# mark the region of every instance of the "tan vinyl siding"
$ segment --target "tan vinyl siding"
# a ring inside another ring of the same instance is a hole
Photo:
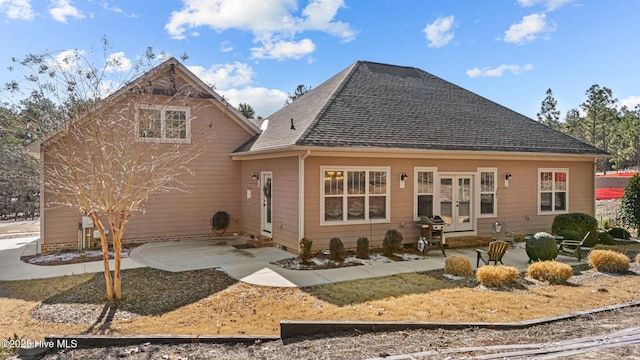
[[[298,156],[273,159],[242,161],[242,177],[240,182],[242,186],[242,210],[245,221],[244,226],[244,232],[257,237],[261,235],[261,187],[252,177],[254,173],[271,172],[272,178],[272,186],[273,210],[272,219],[273,223],[272,238],[275,243],[297,251],[298,247],[298,229],[299,223],[298,211],[299,207],[298,188],[299,184],[298,179]],[[247,190],[251,190],[251,199],[247,199]]]
[[[315,250],[328,248],[329,240],[333,237],[339,237],[347,247],[355,247],[358,236],[367,236],[374,246],[380,246],[385,233],[388,229],[398,229],[403,235],[406,243],[413,243],[419,235],[413,224],[414,218],[414,167],[437,168],[437,173],[466,174],[474,174],[474,207],[477,224],[474,228],[475,234],[480,237],[491,236],[491,223],[498,219],[506,222],[512,230],[519,234],[526,234],[541,231],[549,231],[555,214],[537,216],[538,196],[537,187],[538,168],[566,168],[569,172],[569,212],[581,212],[594,215],[594,169],[592,160],[576,161],[479,160],[383,158],[379,159],[366,158],[312,157],[306,159],[305,172],[305,236],[311,239]],[[390,210],[391,214],[389,223],[357,224],[346,224],[321,226],[320,166],[341,166],[346,167],[369,166],[390,167],[391,171],[389,180],[391,201]],[[496,185],[497,217],[477,218],[478,212],[477,176],[475,176],[478,168],[497,168]],[[400,188],[400,174],[404,172],[409,175],[405,182],[405,188]],[[512,174],[509,186],[505,187],[504,177],[507,172]],[[467,246],[475,246],[472,240],[464,240]],[[453,240],[457,234],[450,233],[446,235]],[[436,202],[435,215],[439,211]]]
[[[204,133],[212,136],[204,153],[188,165],[193,176],[188,175],[181,179],[188,186],[184,192],[179,191],[154,195],[144,206],[144,213],[137,213],[131,218],[124,237],[124,242],[149,238],[177,238],[181,236],[206,235],[211,232],[210,219],[216,211],[227,211],[231,218],[227,233],[241,232],[243,228],[240,197],[243,186],[239,181],[242,172],[241,163],[232,160],[229,154],[241,144],[249,140],[253,135],[246,131],[235,121],[216,106],[199,107],[191,124],[192,142],[204,141]],[[72,240],[76,242],[78,223],[82,214],[67,209],[45,208],[44,227],[44,244],[53,243],[69,242],[69,237],[73,236]],[[46,205],[49,194],[44,194]]]

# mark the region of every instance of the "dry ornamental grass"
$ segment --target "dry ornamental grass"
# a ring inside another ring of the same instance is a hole
[[[590,265],[598,271],[612,273],[624,273],[628,271],[630,262],[628,257],[620,252],[609,250],[592,250],[589,255],[588,260]]]
[[[532,263],[528,268],[527,274],[531,277],[537,280],[549,282],[551,284],[557,285],[566,283],[569,278],[573,275],[573,271],[570,265],[554,261],[541,261]]]
[[[516,283],[520,275],[516,268],[503,265],[487,265],[480,268],[476,271],[476,277],[481,284],[488,287],[498,287],[507,286]]]
[[[450,274],[456,276],[468,277],[473,275],[470,261],[466,256],[455,255],[450,257],[446,258],[445,263],[445,273]]]

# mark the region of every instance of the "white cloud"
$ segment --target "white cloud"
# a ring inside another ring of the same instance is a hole
[[[315,51],[315,44],[309,39],[304,39],[298,42],[292,41],[277,41],[275,44],[269,41],[264,41],[260,47],[251,48],[252,58],[261,59],[272,59],[283,60],[288,58],[299,59]]]
[[[504,72],[508,71],[516,75],[522,72],[527,71],[531,71],[534,67],[530,64],[526,64],[522,66],[515,64],[502,64],[495,68],[491,68],[487,67],[481,69],[477,68],[471,69],[466,71],[466,74],[470,77],[474,78],[479,77],[501,77]]]
[[[61,71],[67,71],[71,69],[80,67],[81,60],[85,55],[85,50],[70,49],[68,50],[62,51],[55,56],[52,60],[52,64],[49,65]]]
[[[118,52],[109,55],[107,59],[107,65],[106,70],[109,72],[124,72],[128,71],[132,68],[132,64],[131,60],[126,57],[124,52]]]
[[[422,30],[425,34],[425,36],[429,43],[428,46],[438,48],[436,47],[441,47],[449,43],[454,37],[454,35],[451,31],[454,21],[454,16],[449,16],[447,17],[443,17],[436,19],[433,23],[429,24]]]
[[[504,41],[508,43],[513,43],[520,45],[535,40],[539,33],[546,33],[555,31],[555,27],[546,23],[546,14],[542,13],[538,14],[533,14],[524,16],[521,22],[516,24],[511,25],[509,29],[505,32]]]
[[[225,53],[228,52],[233,51],[234,48],[233,47],[230,42],[226,41],[223,41],[220,46],[220,50]]]
[[[215,86],[216,90],[221,89],[225,89],[241,85],[245,85],[252,82],[252,78],[255,74],[251,66],[238,62],[231,64],[219,64],[210,66],[208,69],[201,66],[189,66],[188,68],[199,78],[206,83]]]
[[[636,106],[640,105],[640,96],[630,96],[628,97],[619,101],[619,102],[621,106],[626,106],[629,110],[633,110]]]
[[[67,18],[71,17],[77,19],[82,19],[86,16],[75,7],[71,5],[71,0],[52,0],[50,4],[49,11],[54,20],[64,23],[67,23]]]
[[[261,116],[265,118],[269,116],[284,106],[285,102],[288,98],[288,94],[283,91],[275,89],[269,89],[261,87],[252,87],[248,86],[241,89],[231,89],[216,91],[227,98],[231,104],[237,107],[239,103],[246,103],[252,106],[255,112],[256,116]]]
[[[123,13],[123,10],[120,8],[116,6],[110,6],[108,2],[106,1],[101,1],[101,5],[104,9],[112,11],[118,13]]]
[[[29,20],[34,18],[35,14],[32,8],[29,0],[0,0],[0,12],[5,13],[7,17],[11,19],[22,20]]]
[[[301,11],[300,16],[296,15],[298,11],[298,0],[247,0],[243,1],[231,0],[219,0],[214,2],[205,0],[182,0],[184,5],[182,10],[172,12],[170,18],[165,27],[170,36],[177,39],[184,39],[188,29],[205,26],[220,32],[230,29],[237,29],[253,33],[255,43],[261,44],[257,48],[257,55],[263,58],[285,58],[290,55],[294,58],[298,58],[311,49],[311,45],[310,40],[295,41],[296,35],[307,31],[320,31],[337,37],[342,41],[348,42],[355,38],[356,33],[349,24],[334,19],[339,9],[344,7],[344,0],[310,0],[308,5]]]
[[[572,2],[574,0],[517,0],[520,6],[525,7],[531,7],[537,4],[543,4],[547,11],[552,11],[557,9],[563,6],[568,3]]]

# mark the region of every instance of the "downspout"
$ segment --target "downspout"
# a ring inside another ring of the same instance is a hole
[[[304,205],[305,201],[304,193],[305,189],[304,184],[305,164],[305,160],[310,154],[312,150],[307,150],[304,155],[299,155],[299,173],[298,177],[299,193],[299,212],[298,210],[299,218],[298,220],[299,226],[298,234],[299,232],[298,241],[299,241],[305,236],[304,219]]]

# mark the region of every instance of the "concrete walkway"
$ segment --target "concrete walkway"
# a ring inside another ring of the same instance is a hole
[[[30,264],[21,261],[19,257],[36,254],[37,248],[38,236],[31,237],[0,239],[0,281],[25,280],[54,277],[87,273],[99,273],[104,271],[104,266],[102,261],[98,261],[82,263],[50,266],[45,266]],[[143,267],[145,266],[135,262],[128,258],[123,258],[121,265],[121,269],[126,269]],[[109,261],[112,268],[114,265],[113,261]]]
[[[225,237],[214,240],[206,240],[154,243],[145,244],[132,250],[128,257],[122,260],[122,269],[149,267],[175,272],[213,268],[220,268],[230,276],[240,281],[256,285],[278,287],[303,287],[366,278],[386,276],[397,274],[443,269],[445,259],[439,251],[431,251],[426,259],[319,270],[291,270],[278,267],[270,262],[293,257],[290,253],[272,247],[243,249],[234,247],[246,244],[246,239],[241,237]],[[31,265],[20,261],[20,257],[34,251],[36,238],[4,239],[0,241],[0,280],[22,280],[88,273],[96,273],[104,271],[102,261],[66,265],[48,266]],[[527,267],[528,256],[523,248],[515,247],[510,249],[503,259],[506,265],[514,266],[523,272]],[[475,248],[469,249],[447,249],[447,256],[460,255],[469,258],[475,270],[476,255]],[[557,260],[572,265],[579,264],[573,257],[558,256]]]

